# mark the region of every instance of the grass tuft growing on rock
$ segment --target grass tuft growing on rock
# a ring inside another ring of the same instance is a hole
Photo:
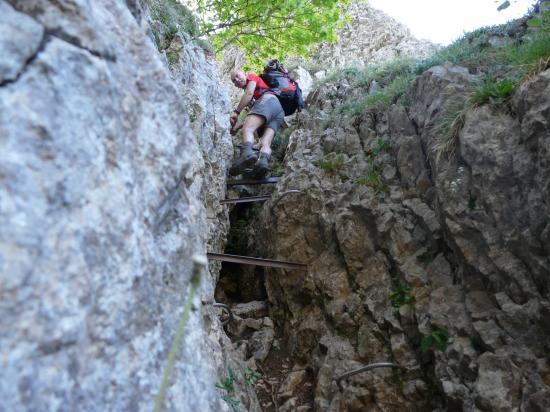
[[[352,102],[346,102],[336,107],[334,115],[339,115],[356,116],[368,110],[384,110],[397,100],[404,92],[410,83],[415,77],[411,70],[412,64],[414,60],[410,58],[396,59],[386,64],[366,66],[365,68],[347,68],[335,71],[322,81],[341,81],[345,80],[349,81],[352,88],[356,88],[367,89],[363,97]]]
[[[421,340],[421,351],[424,353],[430,350],[436,349],[441,351],[445,351],[447,347],[449,338],[449,334],[446,329],[434,328],[430,335],[424,336]]]
[[[221,382],[215,385],[218,390],[222,391],[222,398],[231,408],[235,412],[240,412],[240,406],[239,408],[240,401],[235,398],[234,375],[233,371],[229,367],[228,372],[228,376]]]
[[[550,68],[550,4],[528,18],[503,25],[483,28],[467,34],[449,46],[441,49],[429,58],[421,61],[410,58],[401,58],[385,64],[368,66],[361,68],[353,67],[336,70],[321,80],[321,87],[326,87],[326,83],[334,82],[326,96],[335,101],[337,105],[328,113],[322,112],[322,125],[326,126],[341,117],[357,117],[369,111],[382,112],[392,104],[400,102],[407,107],[407,90],[414,78],[434,66],[448,62],[468,68],[472,72],[488,79],[482,84],[473,86],[461,95],[455,97],[432,127],[438,141],[434,148],[438,157],[443,154],[451,157],[458,148],[459,134],[464,124],[468,111],[488,104],[495,109],[507,109],[514,91],[523,83],[542,71]],[[356,179],[357,183],[377,187],[376,174]]]
[[[389,295],[392,305],[395,309],[399,309],[400,307],[414,303],[414,298],[411,294],[412,289],[401,280],[397,280],[395,286],[395,290]]]
[[[371,165],[368,170],[367,175],[359,178],[355,179],[354,183],[357,185],[367,186],[372,188],[378,194],[385,194],[389,192],[389,188],[387,184],[383,181],[382,175],[381,166],[377,165]]]
[[[338,171],[342,169],[344,162],[344,157],[340,154],[334,154],[336,155],[329,154],[325,158],[315,161],[314,164],[328,174],[334,174]]]
[[[479,107],[485,104],[489,104],[494,107],[500,107],[504,105],[514,90],[514,85],[511,79],[505,79],[501,81],[489,80],[484,83],[484,84],[473,90],[467,100],[468,106],[474,108]]]
[[[459,139],[459,134],[465,122],[466,114],[469,109],[466,104],[466,96],[458,96],[453,101],[439,122],[434,127],[434,132],[437,137],[437,142],[434,149],[438,157],[445,154],[448,158],[454,156],[458,147]]]

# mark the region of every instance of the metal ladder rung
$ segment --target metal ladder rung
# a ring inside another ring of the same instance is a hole
[[[277,183],[280,179],[280,177],[268,177],[270,178],[262,179],[228,179],[226,182],[227,186],[246,185],[251,185],[272,184]]]
[[[268,199],[272,196],[268,195],[265,196],[246,197],[242,198],[228,199],[220,200],[220,204],[228,204],[235,203],[233,204],[242,203],[257,202],[269,200]]]
[[[207,258],[214,260],[236,263],[259,266],[279,268],[288,269],[303,269],[307,268],[307,264],[294,262],[282,261],[252,257],[243,256],[227,254],[213,253],[207,253]]]

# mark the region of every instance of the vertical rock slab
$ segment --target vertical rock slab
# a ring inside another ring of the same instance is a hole
[[[208,135],[194,135],[189,119],[189,101],[184,101],[149,38],[123,2],[113,0],[21,1],[0,0],[2,28],[6,27],[5,18],[11,15],[8,27],[22,27],[19,33],[0,39],[3,50],[0,60],[6,82],[0,82],[0,368],[0,395],[3,409],[12,411],[105,410],[151,411],[179,317],[188,295],[193,254],[205,254],[211,225],[201,196],[207,181],[221,191],[225,173],[224,152],[210,155],[219,161],[215,170],[207,172],[201,147],[218,150],[209,140],[228,135],[225,121],[220,120]],[[218,411],[229,410],[215,387],[226,361],[221,349],[223,337],[212,313],[200,303],[212,299],[213,279],[204,270],[200,294],[195,299],[166,398],[165,411]],[[220,118],[227,102],[224,96],[206,106]],[[207,71],[203,61],[195,61],[192,70]],[[207,129],[212,114],[204,116]],[[211,198],[220,192],[209,190]]]

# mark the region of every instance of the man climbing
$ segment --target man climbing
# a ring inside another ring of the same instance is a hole
[[[241,149],[240,156],[235,160],[230,169],[230,175],[238,175],[248,168],[253,168],[253,173],[256,178],[264,178],[269,170],[268,163],[271,152],[271,143],[276,132],[284,120],[285,113],[277,97],[261,77],[251,73],[247,74],[241,70],[234,70],[231,74],[231,80],[235,86],[246,91],[230,117],[230,123],[233,129],[237,122],[240,113],[254,98],[255,101],[243,124],[243,142]],[[261,136],[260,142],[261,146],[259,159],[251,149],[254,142],[254,134],[257,130]]]

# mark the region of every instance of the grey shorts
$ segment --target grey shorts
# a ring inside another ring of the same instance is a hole
[[[261,98],[256,101],[248,115],[253,114],[264,117],[266,122],[261,128],[271,128],[275,132],[276,132],[284,120],[284,111],[277,97],[272,94],[264,94]]]

